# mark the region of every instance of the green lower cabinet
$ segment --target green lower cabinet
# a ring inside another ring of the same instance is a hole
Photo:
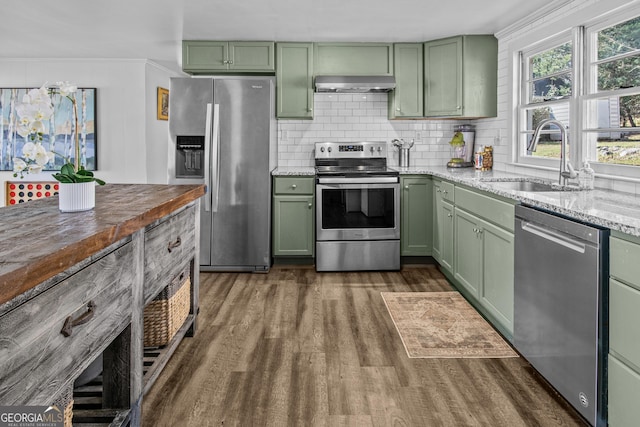
[[[313,196],[287,196],[275,195],[273,199],[273,256],[314,256],[314,200]]]
[[[460,209],[456,209],[454,215],[455,238],[454,243],[454,277],[466,290],[469,294],[477,299],[480,295],[481,275],[482,249],[482,237],[479,232],[480,227],[478,218]]]
[[[608,425],[611,427],[630,427],[637,426],[640,420],[640,374],[610,354],[608,358]]]
[[[454,244],[454,279],[468,297],[475,299],[484,313],[489,316],[494,325],[509,337],[513,334],[514,276],[514,234],[456,206],[454,214],[455,239]]]
[[[452,204],[443,200],[440,208],[442,220],[441,229],[441,265],[452,273],[454,266],[454,212],[455,210]]]
[[[491,313],[496,320],[502,324],[509,334],[513,334],[514,300],[514,234],[485,221],[480,221],[482,240],[482,286],[480,290],[480,300],[483,307]]]
[[[640,319],[640,269],[638,261],[640,257],[640,238],[612,231],[610,242],[609,317],[608,400],[608,422],[611,427],[637,426],[640,421],[640,330],[638,326]]]
[[[433,182],[433,227],[432,235],[433,239],[432,248],[432,255],[441,266],[450,272],[453,272],[453,268],[454,262],[453,258],[454,236],[454,221],[453,223],[454,205],[445,199],[445,190],[447,183],[434,179]]]
[[[432,254],[432,202],[432,182],[430,177],[426,176],[401,176],[401,210],[402,214],[401,223],[401,256],[428,256]]]

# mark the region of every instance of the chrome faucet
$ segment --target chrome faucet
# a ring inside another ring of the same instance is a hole
[[[567,155],[566,153],[568,137],[567,128],[563,123],[555,119],[545,119],[539,123],[535,130],[531,140],[527,147],[527,154],[531,154],[536,151],[541,131],[543,127],[549,124],[554,124],[560,129],[561,139],[560,162],[559,185],[566,185],[568,179],[574,179],[578,177],[577,173],[569,161],[566,159]]]

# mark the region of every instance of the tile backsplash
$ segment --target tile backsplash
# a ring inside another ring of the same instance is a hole
[[[278,120],[278,166],[308,167],[314,165],[314,143],[321,141],[347,142],[352,141],[385,141],[389,146],[389,165],[398,166],[398,153],[396,148],[391,145],[391,140],[402,137],[405,141],[416,140],[410,154],[411,166],[442,166],[453,156],[448,142],[452,139],[454,125],[469,122],[453,120],[388,120],[388,94],[338,94],[316,93],[314,101],[314,120]],[[476,133],[476,145],[479,137]]]

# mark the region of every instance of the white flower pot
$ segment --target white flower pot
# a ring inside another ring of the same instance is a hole
[[[95,182],[87,182],[85,183],[59,183],[59,189],[58,193],[59,201],[59,210],[62,212],[77,212],[90,210],[95,207]]]

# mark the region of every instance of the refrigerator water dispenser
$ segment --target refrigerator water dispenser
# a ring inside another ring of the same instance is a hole
[[[204,178],[204,158],[205,136],[177,136],[176,141],[176,165],[175,169],[176,173],[176,178]]]

